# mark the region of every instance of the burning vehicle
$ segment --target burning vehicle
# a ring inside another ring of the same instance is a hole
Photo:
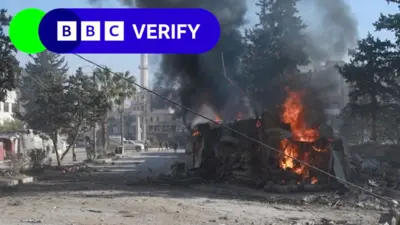
[[[304,91],[294,91],[287,89],[287,96],[280,108],[280,115],[275,115],[271,112],[265,112],[257,118],[249,119],[243,119],[239,117],[234,121],[228,122],[224,121],[218,116],[213,119],[222,125],[209,122],[199,123],[193,127],[192,132],[193,166],[199,170],[201,175],[213,179],[220,179],[262,186],[269,191],[285,192],[301,190],[306,191],[312,191],[336,186],[333,184],[339,184],[346,179],[346,160],[347,153],[346,148],[340,138],[334,137],[333,129],[324,123],[314,127],[308,125],[306,119],[306,108],[303,103]],[[324,173],[327,173],[340,178],[339,182]],[[310,168],[310,166],[318,168],[318,170]]]

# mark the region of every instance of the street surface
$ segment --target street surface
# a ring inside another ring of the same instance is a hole
[[[190,161],[191,156],[184,155],[182,150],[177,153],[152,150],[148,152],[127,152],[126,157],[115,160],[112,164],[92,165],[96,172],[75,172],[47,171],[38,177],[38,182],[20,186],[16,189],[1,190],[1,198],[0,225],[19,225],[37,224],[60,225],[130,225],[134,224],[149,225],[189,225],[206,224],[219,225],[226,224],[249,225],[272,225],[308,224],[325,224],[320,221],[335,221],[330,224],[377,224],[379,215],[377,211],[372,211],[350,207],[333,207],[334,202],[318,204],[304,204],[301,199],[305,199],[305,194],[276,194],[266,193],[252,189],[235,187],[223,184],[200,184],[180,185],[157,182],[157,178],[160,173],[169,173],[171,164],[177,161]],[[78,159],[82,161],[85,155],[84,151],[77,149]],[[66,156],[66,163],[72,162],[72,156]]]

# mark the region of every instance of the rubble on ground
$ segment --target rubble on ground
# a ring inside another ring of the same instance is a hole
[[[366,190],[384,198],[380,200],[374,196],[367,194],[363,191],[352,188],[352,189],[348,197],[356,201],[359,207],[375,209],[394,207],[398,206],[398,200],[400,200],[400,166],[397,155],[399,154],[400,146],[392,145],[364,144],[350,147],[350,155],[348,164],[350,173],[351,182],[361,187]]]
[[[211,180],[233,184],[243,184],[269,192],[281,193],[300,192],[311,192],[332,191],[338,193],[325,198],[329,199],[327,204],[339,207],[350,205],[357,208],[386,211],[390,208],[397,208],[400,197],[400,164],[395,154],[400,154],[400,147],[373,145],[355,146],[358,150],[348,147],[344,138],[336,137],[326,127],[319,130],[319,137],[311,142],[299,142],[290,137],[295,135],[283,125],[270,120],[270,117],[263,117],[259,119],[250,119],[222,123],[226,126],[243,133],[247,136],[278,149],[283,140],[288,140],[298,147],[297,156],[301,155],[314,154],[314,161],[301,159],[326,172],[324,173],[316,172],[312,169],[308,170],[298,164],[286,169],[282,169],[282,155],[231,131],[227,129],[211,123],[197,124],[193,130],[193,143],[194,155],[193,159],[196,170],[190,175],[197,175],[206,180]],[[315,146],[321,147],[325,151],[312,151]],[[363,189],[356,188],[348,184],[347,180]],[[329,177],[326,173],[339,178]],[[375,196],[367,192],[374,192]],[[379,199],[376,195],[384,197]],[[364,152],[364,148],[369,148]]]
[[[88,173],[95,172],[95,170],[94,169],[89,167],[86,163],[78,163],[78,164],[62,166],[61,169],[63,172],[64,173],[78,173],[76,172],[83,173]]]
[[[223,123],[227,126],[244,134],[252,139],[257,140],[282,152],[290,148],[288,153],[283,154],[270,148],[252,141],[225,128],[208,123],[196,125],[193,134],[194,163],[196,168],[203,170],[203,174],[211,179],[225,181],[233,183],[237,182],[275,192],[315,191],[335,186],[336,180],[328,177],[325,173],[335,175],[346,181],[345,166],[345,147],[334,147],[333,141],[328,141],[332,137],[319,131],[322,136],[318,136],[309,140],[297,140],[292,132],[288,131],[284,124],[271,124],[267,117],[259,119],[250,119]],[[324,173],[312,170],[303,164],[293,160],[285,155],[289,154],[322,170]],[[283,148],[282,143],[288,144]]]

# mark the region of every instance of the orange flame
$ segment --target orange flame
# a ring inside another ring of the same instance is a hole
[[[194,131],[192,135],[193,137],[198,136],[200,136],[200,132],[198,131]]]
[[[314,142],[318,139],[319,135],[318,131],[314,129],[307,128],[307,126],[304,115],[305,111],[302,103],[302,99],[304,95],[304,91],[296,92],[288,90],[288,96],[283,105],[283,109],[282,122],[290,125],[291,131],[293,135],[293,139],[303,142]]]
[[[215,120],[217,123],[222,123],[222,120],[220,116],[216,115]]]
[[[312,177],[311,180],[311,184],[316,184],[318,181],[319,180],[315,177]]]
[[[315,129],[309,128],[305,120],[305,109],[302,100],[304,96],[304,91],[297,92],[287,89],[288,95],[283,105],[283,112],[281,118],[282,122],[290,125],[291,133],[292,131],[293,140],[301,142],[307,142],[311,143],[316,141],[319,137],[319,132]],[[303,164],[296,163],[294,159],[302,160],[309,163],[310,159],[310,152],[305,152],[301,154],[299,150],[300,147],[298,143],[289,141],[288,139],[283,139],[280,144],[280,148],[285,152],[280,161],[280,166],[282,169],[289,170],[289,169],[298,174],[302,175],[303,179],[309,178],[309,168]],[[314,184],[318,182],[317,178],[313,177],[311,179],[311,183]],[[314,146],[312,146],[315,151],[324,151],[324,149],[320,149]]]
[[[283,139],[281,142],[281,149],[283,149],[285,154],[282,158],[280,162],[280,167],[285,170],[290,169],[295,173],[303,175],[304,178],[307,178],[309,176],[308,172],[308,168],[303,164],[301,164],[295,163],[294,159],[299,159],[305,161],[309,161],[309,153],[304,153],[302,159],[300,156],[298,148],[299,148],[297,144],[289,141],[288,139]]]
[[[241,112],[237,112],[236,116],[236,120],[242,120],[243,118],[243,113]]]

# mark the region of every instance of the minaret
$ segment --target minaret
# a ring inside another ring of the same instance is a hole
[[[147,123],[148,103],[148,95],[147,91],[143,90],[139,90],[141,96],[145,96],[144,97],[142,102],[144,107],[142,108],[144,109],[142,115],[137,117],[138,118],[137,125],[137,140],[147,140]],[[146,88],[148,88],[148,54],[141,54],[140,59],[140,68],[139,66],[140,72],[140,85]],[[143,135],[141,135],[142,133],[143,131]]]
[[[142,87],[148,88],[148,54],[141,54],[140,59],[140,82]]]

